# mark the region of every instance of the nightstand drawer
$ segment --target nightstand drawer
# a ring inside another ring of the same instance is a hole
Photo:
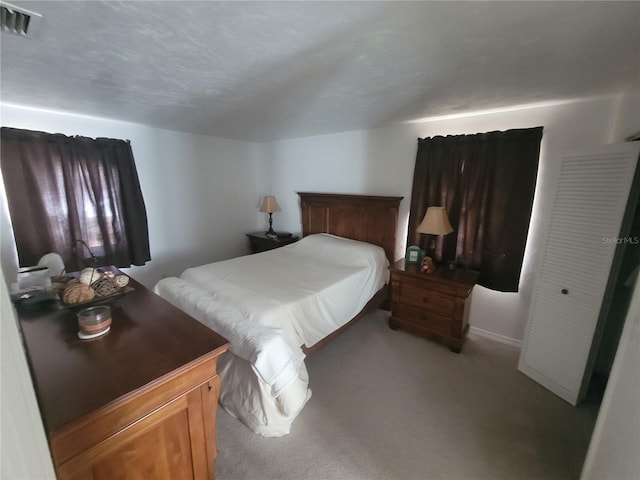
[[[435,292],[417,288],[412,285],[406,284],[402,284],[400,290],[400,302],[409,305],[417,307],[446,316],[452,315],[455,307],[455,301],[453,298],[444,296]]]
[[[403,284],[411,286],[418,289],[431,291],[440,293],[445,295],[454,296],[458,296],[459,289],[456,285],[447,283],[440,280],[435,275],[429,274],[421,274],[417,276],[408,276],[392,272],[392,276],[397,278],[402,277]]]
[[[392,309],[392,316],[401,319],[402,323],[408,326],[411,326],[426,333],[432,333],[438,335],[451,336],[452,332],[451,319],[422,309],[413,308],[402,304],[393,304]]]

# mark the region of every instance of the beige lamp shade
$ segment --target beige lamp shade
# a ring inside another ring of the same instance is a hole
[[[269,213],[280,212],[281,209],[276,200],[275,196],[264,196],[261,206],[259,210],[260,212]]]
[[[453,232],[453,230],[444,207],[428,207],[427,211],[422,221],[417,228],[416,231],[420,233],[436,235],[444,235]]]

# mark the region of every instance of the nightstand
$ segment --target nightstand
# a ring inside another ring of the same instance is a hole
[[[439,266],[432,274],[422,273],[419,265],[405,265],[404,259],[395,263],[391,268],[391,316],[389,320],[389,328],[396,329],[401,328],[419,335],[436,340],[448,346],[453,351],[459,354],[469,327],[468,322],[469,308],[472,291],[480,272],[462,269],[449,270],[445,265]]]
[[[282,238],[277,238],[275,239],[267,237],[264,232],[255,232],[247,234],[250,244],[251,253],[257,253],[281,247],[295,242],[299,240],[299,237],[295,236],[290,236]]]

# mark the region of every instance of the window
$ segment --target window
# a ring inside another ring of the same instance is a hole
[[[101,263],[124,267],[143,264],[150,259],[147,218],[130,142],[121,140],[102,138],[72,137],[3,127],[0,159],[6,194],[13,227],[20,266],[35,265],[43,254],[54,252],[60,254],[68,271],[78,270],[86,266],[85,259],[95,255]]]
[[[452,234],[439,237],[436,258],[442,261],[454,261],[459,255],[466,258],[466,264],[480,272],[479,284],[495,290],[517,292],[532,207],[543,127],[483,133],[419,139],[414,175],[407,245],[419,245],[422,239],[416,229],[429,206],[444,206],[454,229]]]

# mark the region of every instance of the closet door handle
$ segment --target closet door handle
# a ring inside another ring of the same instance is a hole
[[[561,293],[564,295],[568,294],[570,292],[566,289],[567,288],[563,289],[562,288]]]

